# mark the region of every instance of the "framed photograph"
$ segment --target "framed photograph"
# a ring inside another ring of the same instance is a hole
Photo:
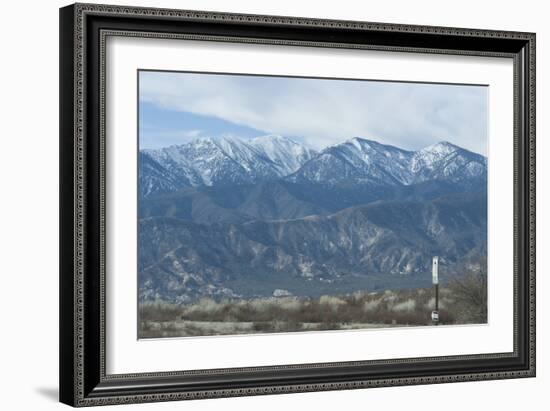
[[[60,400],[69,405],[82,406],[529,377],[535,376],[535,35],[530,33],[83,4],[60,9],[60,234]]]

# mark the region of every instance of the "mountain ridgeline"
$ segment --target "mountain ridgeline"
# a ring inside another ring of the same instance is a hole
[[[485,157],[444,141],[417,151],[410,151],[360,138],[354,138],[316,152],[290,139],[278,136],[266,136],[249,140],[201,138],[182,145],[153,150],[142,150],[139,154],[139,301],[161,300],[185,304],[207,295],[214,298],[271,296],[276,290],[304,296],[351,292],[366,288],[375,289],[417,287],[429,284],[431,257],[438,254],[448,269],[486,255],[487,223],[487,161]]]

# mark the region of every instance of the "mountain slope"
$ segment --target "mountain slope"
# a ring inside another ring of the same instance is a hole
[[[188,187],[175,192],[150,196],[140,201],[139,208],[140,218],[157,217],[173,217],[205,224],[226,223],[233,223],[257,220],[268,220],[291,219],[317,214],[329,214],[330,210],[325,208],[322,203],[311,202],[306,199],[301,199],[289,191],[288,185],[277,181],[247,185],[202,187]]]
[[[374,141],[358,138],[353,139],[325,148],[315,158],[308,162],[296,173],[289,178],[293,181],[303,181],[324,182],[332,184],[345,180],[360,183],[385,184],[406,184],[412,180],[412,173],[408,165],[414,153],[391,146],[378,143]]]
[[[180,145],[175,145],[156,150],[142,150],[139,157],[146,161],[140,175],[143,186],[148,188],[143,191],[145,197],[153,193],[173,191],[182,187],[246,184],[277,179],[296,171],[300,166],[314,156],[315,152],[289,139],[278,136],[266,136],[256,138],[248,142],[233,138],[199,138],[188,143]],[[162,169],[165,180],[174,181],[173,185],[159,179],[155,168]],[[154,167],[153,162],[157,163]]]
[[[385,186],[403,186],[435,180],[448,181],[458,185],[478,186],[486,181],[487,158],[446,142],[438,143],[415,152],[402,149],[370,140],[355,138],[326,148],[318,153],[290,139],[279,136],[263,136],[245,142],[234,138],[200,138],[182,145],[168,147],[158,150],[144,150],[139,154],[144,166],[140,168],[140,181],[144,198],[153,194],[174,191],[184,187],[243,185],[283,179],[289,182],[300,184],[318,184],[334,186],[348,185],[376,187]]]
[[[448,180],[458,183],[473,179],[478,180],[486,179],[486,159],[482,156],[446,142],[438,143],[415,152],[403,150],[399,148],[360,138],[355,138],[326,148],[311,160],[306,163],[295,173],[288,177],[289,181],[300,182],[312,182],[332,184],[349,183],[375,185],[407,185],[432,180]]]
[[[139,218],[156,217],[171,217],[206,224],[226,222],[233,223],[257,220],[275,220],[294,219],[314,215],[327,215],[351,207],[369,204],[378,201],[429,201],[440,196],[468,191],[451,182],[436,180],[403,186],[372,186],[347,184],[327,185],[316,183],[296,183],[280,180],[250,184],[214,186],[184,187],[174,191],[162,193],[154,193],[140,200],[139,205]],[[482,191],[486,188],[481,184],[476,190]]]
[[[268,295],[276,288],[286,289],[296,294],[309,295],[322,292],[324,283],[350,292],[375,280],[382,286],[399,274],[418,282],[428,279],[431,256],[439,255],[449,267],[470,255],[483,254],[486,248],[486,197],[483,193],[442,197],[429,202],[402,201],[374,203],[366,206],[354,207],[326,216],[315,216],[283,221],[251,221],[243,223],[202,224],[165,217],[146,218],[140,221],[140,300],[160,298],[177,302],[189,301],[200,296],[241,296]]]
[[[191,185],[195,177],[193,171],[181,164],[175,166],[170,162],[166,161],[163,166],[157,159],[147,152],[143,151],[139,153],[139,166],[138,170],[139,178],[139,194],[142,199],[146,198],[154,194],[176,191],[183,187]]]
[[[432,180],[446,180],[454,182],[462,182],[469,179],[486,179],[486,172],[487,163],[486,158],[480,155],[469,151],[447,142],[440,142],[415,152],[411,160],[410,168],[414,176],[413,182],[418,182]]]
[[[256,148],[267,158],[271,161],[277,171],[278,176],[285,176],[295,172],[305,163],[316,155],[315,151],[306,147],[303,145],[285,137],[274,135],[256,137],[248,142],[250,145]]]

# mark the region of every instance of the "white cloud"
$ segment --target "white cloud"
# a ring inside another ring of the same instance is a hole
[[[180,144],[196,139],[196,138],[205,136],[202,130],[195,129],[189,130],[171,130],[161,129],[154,127],[150,127],[142,125],[140,129],[140,147],[143,148],[154,148],[153,149]],[[145,141],[147,144],[143,145]]]
[[[356,136],[375,139],[381,142],[409,149],[418,149],[441,140],[446,140],[479,153],[486,154],[487,126],[487,88],[479,86],[444,85],[389,82],[326,80],[273,77],[179,73],[142,72],[140,79],[140,100],[168,109],[212,116],[263,131],[300,138],[315,148],[320,148]]]

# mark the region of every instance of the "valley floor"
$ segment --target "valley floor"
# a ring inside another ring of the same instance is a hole
[[[306,331],[341,330],[432,325],[431,316],[435,301],[431,287],[418,289],[377,292],[362,291],[344,295],[332,296],[325,295],[317,298],[291,296],[247,299],[229,299],[218,301],[208,298],[186,305],[176,305],[160,302],[139,304],[139,338],[153,338],[295,332]],[[484,282],[463,283],[458,286],[451,284],[440,289],[439,311],[440,323],[445,325],[460,324],[482,324],[487,322],[487,308],[483,290]],[[480,294],[482,299],[476,299]]]
[[[256,322],[203,321],[173,320],[175,321],[155,322],[148,322],[142,326],[141,334],[140,338],[160,338],[181,337],[202,336],[225,335],[253,334],[258,333],[280,333],[304,331],[347,330],[393,327],[402,326],[397,324],[355,323],[327,324],[325,323],[296,323],[280,321]]]

